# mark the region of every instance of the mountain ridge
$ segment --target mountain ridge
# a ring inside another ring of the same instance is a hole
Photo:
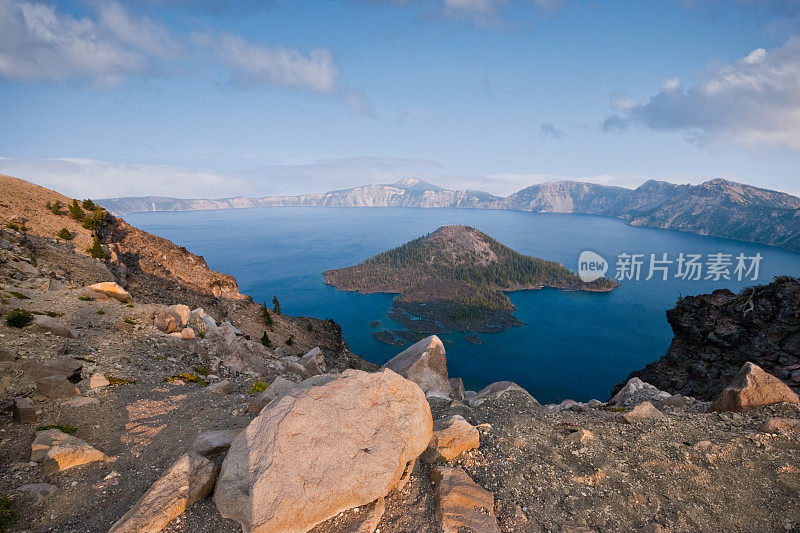
[[[472,208],[525,211],[529,212],[586,214],[619,218],[631,225],[675,230],[776,246],[800,253],[800,198],[781,192],[716,178],[697,185],[672,183],[651,179],[634,189],[575,181],[557,181],[531,185],[506,197],[500,197],[482,191],[446,189],[415,178],[407,178],[390,184],[365,185],[342,190],[291,196],[267,196],[258,198],[186,199],[159,197],[135,197],[102,199],[97,202],[113,213],[122,215],[135,212],[202,210],[284,206],[327,207],[405,207],[428,208]]]

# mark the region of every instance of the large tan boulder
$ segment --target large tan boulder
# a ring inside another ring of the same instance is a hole
[[[116,282],[101,282],[89,286],[89,289],[115,299],[123,303],[130,303],[132,299],[129,293]]]
[[[176,314],[180,319],[180,324],[182,327],[187,326],[191,315],[191,311],[189,307],[185,305],[181,304],[176,304],[169,307],[168,310]]]
[[[427,446],[432,436],[432,418],[425,395],[416,384],[387,369],[376,373],[348,369],[339,377],[315,386],[299,386],[265,408],[233,442],[223,463],[215,491],[214,500],[222,516],[236,520],[249,532],[303,532],[347,509],[369,504],[403,484],[413,463]]]
[[[453,392],[449,381],[445,349],[443,343],[435,334],[417,342],[390,360],[383,366],[417,383],[427,397],[449,398]]]
[[[442,419],[436,420],[433,425],[433,437],[422,459],[429,462],[450,461],[464,452],[479,448],[480,443],[478,430],[468,422],[460,415],[454,415]]]
[[[767,373],[753,363],[747,362],[726,388],[720,394],[708,409],[712,411],[745,411],[779,403],[790,403],[795,404],[800,403],[800,398],[785,384],[778,378]]]
[[[487,401],[492,400],[497,400],[510,393],[518,393],[534,404],[539,406],[539,402],[522,387],[510,381],[499,381],[489,385],[477,393],[474,397],[468,398],[469,405],[473,407],[478,406]]]
[[[169,310],[162,310],[157,312],[155,316],[154,326],[160,331],[167,333],[171,333],[179,331],[181,323],[181,317],[176,313]]]
[[[37,432],[35,439],[31,446],[31,461],[44,463],[48,466],[55,466],[60,471],[92,462],[106,460],[107,456],[81,439],[63,432],[58,429],[50,429]]]
[[[645,401],[638,404],[630,411],[622,414],[621,419],[623,423],[633,424],[634,423],[661,419],[665,418],[665,415],[648,401]]]
[[[435,491],[436,501],[436,518],[443,533],[479,532],[484,533],[499,533],[500,531],[494,512],[494,494],[476,484],[462,468],[440,466],[434,468],[431,473],[431,477],[436,485]]]
[[[155,482],[124,516],[119,519],[110,529],[108,533],[153,533],[161,531],[167,524],[197,501],[208,495],[213,489],[216,476],[215,467],[211,461],[193,452],[189,452],[178,459],[159,480]]]

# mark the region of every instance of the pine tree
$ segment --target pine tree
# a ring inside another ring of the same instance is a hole
[[[93,244],[89,251],[92,257],[94,258],[105,259],[105,252],[96,233],[93,237]]]
[[[54,203],[50,204],[48,208],[55,214],[58,215],[62,214],[61,213],[61,209],[62,205],[60,201],[56,200]]]
[[[73,200],[72,204],[69,207],[69,216],[75,220],[80,221],[84,219],[85,215],[84,211],[81,208],[77,200]]]
[[[74,237],[73,236],[70,231],[66,228],[62,228],[58,233],[57,236],[61,239],[66,240],[70,240]]]
[[[281,315],[281,309],[279,301],[276,295],[274,295],[273,300],[273,310],[277,315]]]
[[[271,330],[274,322],[266,305],[266,303],[265,302],[262,306],[262,310],[264,318],[265,323]]]
[[[290,335],[288,339],[286,341],[286,345],[289,346],[293,345],[294,341],[294,335]]]
[[[264,331],[261,341],[262,345],[263,345],[268,347],[272,345],[272,343],[266,331]]]
[[[97,207],[91,199],[84,199],[82,203],[84,209],[91,211],[94,211]]]

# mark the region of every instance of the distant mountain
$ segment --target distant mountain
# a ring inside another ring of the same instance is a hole
[[[402,312],[412,315],[410,327],[419,327],[418,316],[426,319],[436,325],[455,330],[493,332],[520,324],[511,314],[515,309],[505,292],[510,291],[548,287],[595,292],[609,292],[618,285],[605,277],[587,284],[560,263],[520,254],[472,227],[457,225],[441,226],[432,233],[370,258],[354,266],[324,272],[325,282],[344,290],[355,290],[365,293],[383,292],[401,294],[393,303],[394,319],[406,324]]]
[[[147,211],[176,211],[277,206],[343,207],[393,207],[505,209],[543,213],[575,213],[616,217],[636,226],[657,227],[777,246],[800,253],[800,197],[716,178],[698,185],[678,185],[651,179],[635,189],[572,181],[551,182],[533,185],[504,198],[473,190],[449,190],[418,179],[408,178],[391,184],[369,185],[323,193],[255,198],[231,198],[214,200],[153,197],[133,197],[98,200],[99,204],[116,214]]]
[[[472,208],[501,199],[488,193],[468,190],[448,190],[415,178],[407,178],[391,184],[366,185],[348,189],[291,196],[270,196],[258,198],[246,198],[240,197],[220,199],[183,199],[163,197],[129,197],[98,200],[98,203],[113,213],[122,215],[134,212],[204,210],[280,206],[335,207],[417,207],[428,208],[455,207]]]

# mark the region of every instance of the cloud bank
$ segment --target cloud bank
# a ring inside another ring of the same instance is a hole
[[[637,102],[623,93],[614,93],[611,98],[611,107],[617,112],[604,121],[604,131],[621,132],[635,123],[657,131],[684,131],[698,142],[721,141],[730,142],[753,149],[776,148],[800,151],[800,37],[792,37],[782,46],[772,50],[756,49],[735,63],[711,68],[697,84],[688,87],[678,78],[666,80],[660,90],[645,103]]]

